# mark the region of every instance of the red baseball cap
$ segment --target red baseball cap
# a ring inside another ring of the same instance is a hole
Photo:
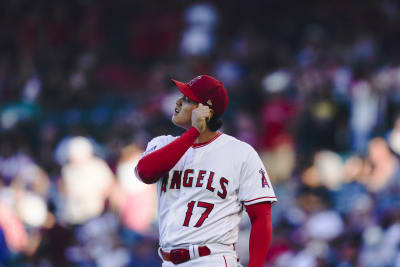
[[[171,79],[182,93],[187,97],[196,102],[201,103],[210,107],[214,111],[217,116],[221,116],[225,111],[228,104],[228,95],[226,90],[224,86],[221,82],[210,76],[206,75],[201,75],[194,78],[188,83],[181,82]]]

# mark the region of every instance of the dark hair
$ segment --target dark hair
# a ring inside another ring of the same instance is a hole
[[[215,116],[212,116],[210,120],[207,123],[207,127],[212,131],[216,131],[222,127],[223,123],[222,119],[218,116],[214,115]]]

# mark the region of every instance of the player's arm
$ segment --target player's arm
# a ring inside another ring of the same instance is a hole
[[[199,103],[199,106],[193,110],[191,119],[192,125],[187,131],[178,138],[169,144],[151,153],[140,159],[135,169],[137,175],[144,183],[149,184],[157,182],[159,179],[171,170],[185,153],[194,143],[200,135],[206,128],[206,118],[209,118],[211,114],[210,108]]]
[[[272,235],[271,210],[271,203],[265,202],[255,204],[246,206],[246,210],[249,216],[252,225],[251,228],[249,243],[249,267],[260,267],[264,266],[265,261],[269,247]]]
[[[200,132],[194,127],[192,127],[186,131],[186,132],[169,144],[147,155],[140,159],[135,169],[137,175],[144,183],[149,184],[157,182],[161,177],[170,171],[185,153],[193,144],[200,134]]]

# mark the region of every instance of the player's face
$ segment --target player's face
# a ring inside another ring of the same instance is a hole
[[[198,103],[197,103],[183,95],[176,101],[176,105],[172,119],[172,121],[175,125],[186,129],[190,128],[191,124],[191,117],[193,109],[195,109],[198,105]]]

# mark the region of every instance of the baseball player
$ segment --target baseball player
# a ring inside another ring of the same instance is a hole
[[[177,100],[172,122],[177,126],[187,130],[179,137],[167,136],[159,136],[150,141],[135,169],[136,175],[146,184],[157,183],[160,243],[159,254],[163,261],[163,267],[176,266],[208,267],[213,266],[241,266],[235,248],[238,237],[238,226],[244,207],[249,215],[252,225],[249,243],[249,267],[263,267],[272,234],[271,217],[271,204],[277,200],[266,170],[256,151],[249,145],[217,130],[223,125],[220,117],[224,112],[228,103],[228,95],[222,83],[210,76],[201,75],[186,83],[172,80],[183,95]]]

